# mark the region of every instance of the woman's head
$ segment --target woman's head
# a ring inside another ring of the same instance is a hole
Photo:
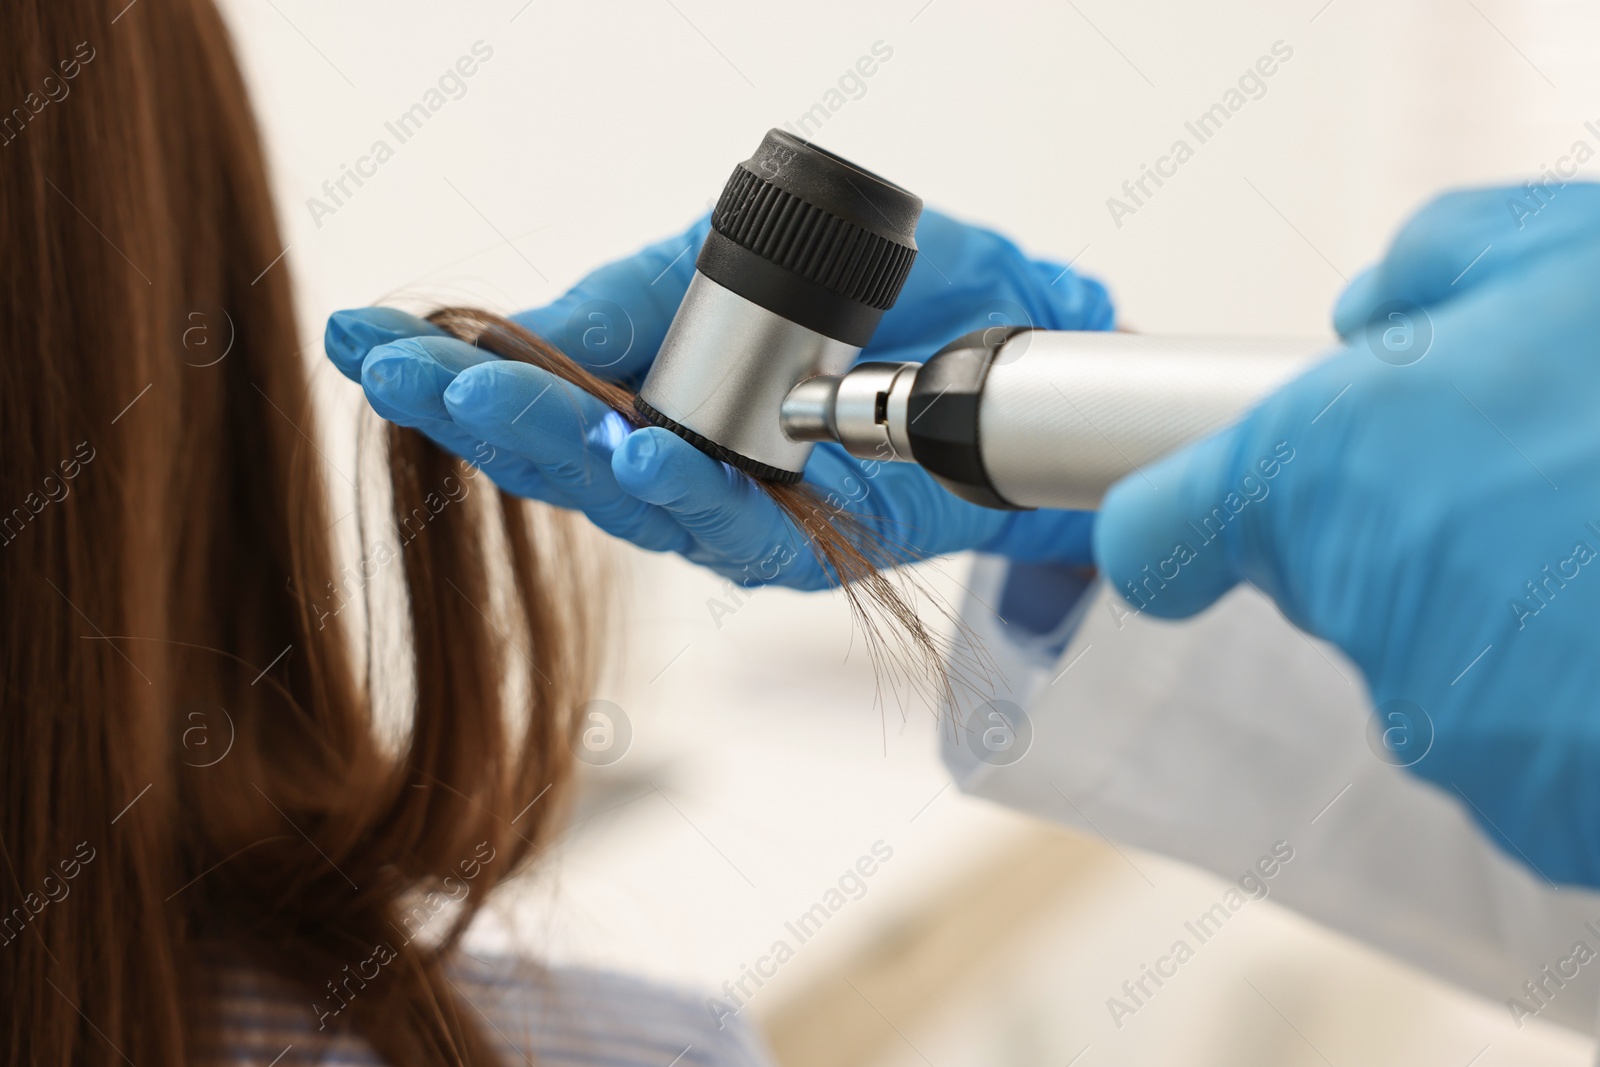
[[[528,517],[461,464],[406,431],[389,434],[391,478],[333,512],[327,483],[362,480],[326,460],[293,319],[289,279],[253,119],[222,21],[207,0],[12,0],[0,14],[8,61],[1,70],[0,163],[0,608],[0,850],[0,1054],[9,1062],[185,1062],[208,1016],[206,968],[219,959],[259,964],[300,982],[328,1025],[353,1025],[394,1062],[470,1060],[486,1048],[441,975],[434,947],[540,843],[569,768],[570,710],[589,696],[592,581],[574,528],[549,516]],[[395,956],[380,980],[336,1002],[326,987],[383,945]],[[382,693],[401,701],[402,736],[390,738],[373,708]],[[344,612],[343,605],[387,596],[385,612]],[[341,568],[332,545],[360,546]]]

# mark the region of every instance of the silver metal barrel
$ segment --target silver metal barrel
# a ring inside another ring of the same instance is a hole
[[[978,432],[983,467],[998,494],[1015,505],[1095,509],[1112,483],[1157,459],[1236,420],[1259,399],[1335,346],[1326,338],[1175,337],[1120,333],[1032,331],[1014,336],[999,348],[988,372],[978,404]]]

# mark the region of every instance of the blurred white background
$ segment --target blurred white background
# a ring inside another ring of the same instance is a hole
[[[723,0],[474,0],[462,3],[225,0],[264,124],[287,238],[307,357],[340,413],[330,462],[352,462],[356,390],[320,361],[321,326],[330,310],[390,300],[471,301],[508,311],[549,301],[593,266],[686,227],[770,126],[799,121],[874,44],[893,54],[814,134],[817,141],[919,193],[929,205],[1005,230],[1026,248],[1106,280],[1127,322],[1149,332],[1324,332],[1333,299],[1414,206],[1444,186],[1530,178],[1600,121],[1600,8],[1573,0],[1268,0],[1021,3],[950,0],[822,0],[754,5]],[[590,779],[577,822],[541,874],[476,934],[550,957],[604,964],[710,992],[737,978],[848,867],[880,841],[894,852],[868,885],[754,995],[749,1008],[787,1064],[1475,1064],[1589,1063],[1590,1040],[1540,1022],[1516,1028],[1504,1007],[1465,996],[1277,908],[1258,904],[1140,1015],[1115,1027],[1104,1003],[1181,921],[1216,900],[1220,882],[1156,857],[1138,857],[1153,886],[1110,848],[958,795],[937,763],[931,710],[881,702],[840,600],[764,589],[718,625],[707,605],[719,584],[683,564],[617,548],[625,586],[607,698],[627,711],[634,737],[626,757]],[[1156,158],[1277,41],[1294,52],[1254,99],[1133,215],[1114,222],[1106,200]],[[306,202],[356,160],[477,41],[494,50],[466,86],[334,213],[316,218]],[[958,594],[959,560],[936,579]]]

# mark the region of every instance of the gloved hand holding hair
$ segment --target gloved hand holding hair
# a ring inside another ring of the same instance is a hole
[[[802,589],[820,589],[831,582],[828,571],[797,535],[791,520],[752,482],[660,428],[633,429],[604,402],[525,363],[499,359],[490,351],[446,336],[441,328],[390,308],[339,311],[328,321],[327,353],[343,373],[362,384],[375,411],[392,421],[418,429],[450,451],[480,465],[501,487],[520,495],[583,511],[602,529],[652,551],[673,551],[746,585],[774,583]],[[920,254],[897,304],[886,313],[863,359],[921,360],[966,331],[1024,317],[1034,325],[1056,329],[1109,329],[1112,307],[1103,287],[1054,263],[1030,261],[1013,244],[992,233],[928,211],[916,231]],[[950,496],[918,467],[858,460],[832,444],[814,451],[803,483],[859,519],[906,560],[977,548],[1017,558],[1089,565],[1090,515],[1078,512],[1007,513],[984,509]],[[704,219],[684,234],[593,272],[556,303],[512,317],[513,321],[556,345],[596,375],[629,388],[640,384],[687,288],[709,222]]]

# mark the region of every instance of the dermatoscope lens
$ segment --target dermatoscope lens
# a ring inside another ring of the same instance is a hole
[[[711,216],[711,229],[696,262],[697,274],[641,393],[638,408],[645,420],[672,430],[715,457],[764,479],[796,482],[812,445],[789,441],[779,430],[779,406],[791,387],[810,376],[841,373],[870,340],[881,317],[899,295],[916,257],[915,231],[922,201],[902,188],[792,134],[771,129],[751,158],[735,167]]]

